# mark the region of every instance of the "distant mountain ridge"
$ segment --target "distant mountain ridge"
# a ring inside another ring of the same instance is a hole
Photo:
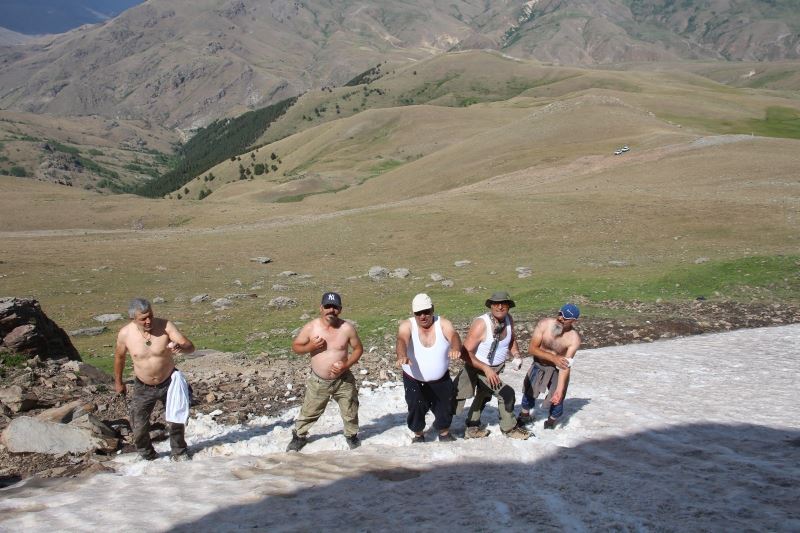
[[[800,3],[796,0],[749,1],[739,0],[702,0],[697,2],[665,0],[560,0],[498,1],[454,0],[445,5],[433,0],[403,1],[313,0],[302,2],[262,2],[250,0],[150,0],[105,23],[56,36],[50,42],[0,49],[0,108],[63,115],[97,114],[110,118],[140,119],[183,129],[194,128],[327,85],[340,85],[375,64],[408,62],[455,49],[494,48],[511,55],[566,65],[594,65],[636,61],[717,60],[768,60],[800,58]]]
[[[9,30],[5,28],[0,27],[0,46],[18,45],[31,40],[33,37]]]

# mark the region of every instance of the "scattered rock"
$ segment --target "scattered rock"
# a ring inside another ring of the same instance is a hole
[[[459,260],[454,262],[454,266],[459,267],[463,267],[467,266],[471,264],[471,261],[467,260]]]
[[[95,336],[99,335],[103,333],[107,330],[107,326],[96,326],[98,327],[80,328],[82,329],[73,330],[68,333],[70,337],[83,336]]]
[[[527,278],[531,276],[532,274],[532,269],[529,267],[518,267],[514,270],[518,273],[518,278]]]
[[[410,271],[408,269],[404,268],[396,268],[393,272],[389,273],[389,277],[394,278],[398,278],[402,279],[406,278],[410,275]]]
[[[272,308],[279,309],[283,309],[287,308],[296,307],[298,304],[296,300],[289,297],[280,296],[274,298],[269,301],[268,306]]]
[[[369,277],[374,280],[378,280],[386,278],[389,274],[389,270],[383,267],[379,266],[374,266],[369,269],[368,274]]]
[[[210,298],[211,297],[207,294],[202,294],[194,296],[189,301],[193,304],[204,302],[209,300]]]
[[[158,296],[159,297],[155,297],[152,301],[153,304],[161,304],[166,303],[166,302],[165,298]]]
[[[101,324],[105,324],[123,319],[123,315],[116,313],[112,313],[108,314],[103,314],[93,317],[94,320],[101,323]]]
[[[228,309],[233,305],[233,301],[227,298],[219,298],[213,301],[211,305],[216,309]]]
[[[441,281],[441,285],[446,288],[452,288],[454,285],[454,281],[449,279],[448,279]]]
[[[250,258],[250,261],[256,262],[262,264],[267,264],[272,262],[272,259],[268,257],[264,256],[258,256],[260,257],[256,257]]]
[[[61,406],[45,410],[34,417],[39,420],[56,423],[69,423],[75,418],[81,416],[86,413],[93,412],[98,408],[92,403],[78,399]]]
[[[284,271],[278,274],[279,277],[291,277],[299,275],[295,272],[291,271]]]
[[[86,413],[74,419],[68,424],[72,427],[80,428],[87,431],[95,438],[98,443],[97,450],[105,452],[111,452],[118,448],[119,440],[116,432],[106,425],[97,417],[91,413]]]
[[[72,372],[79,375],[83,385],[112,384],[114,380],[113,376],[95,367],[84,362],[70,361],[61,366],[61,370],[64,372]]]
[[[708,262],[710,259],[707,257],[700,257],[694,260],[694,264],[702,264]]]
[[[438,282],[442,281],[446,278],[445,277],[439,273],[431,273],[430,275],[430,279],[434,282]]]
[[[36,394],[26,391],[20,385],[10,385],[12,386],[0,388],[0,402],[8,408],[13,413],[18,413],[28,411],[39,407],[39,400]]]

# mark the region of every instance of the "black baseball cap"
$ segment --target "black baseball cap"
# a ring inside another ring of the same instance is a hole
[[[322,295],[321,304],[322,306],[329,305],[334,305],[339,308],[342,308],[342,304],[340,295],[335,292],[327,292]]]

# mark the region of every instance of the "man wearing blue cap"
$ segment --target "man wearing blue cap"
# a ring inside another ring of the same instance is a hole
[[[550,404],[548,418],[544,423],[544,429],[554,429],[558,420],[563,414],[563,403],[566,395],[573,359],[581,343],[581,338],[573,327],[580,315],[579,307],[569,303],[561,307],[556,318],[546,318],[539,321],[533,333],[528,352],[534,357],[534,361],[523,383],[522,411],[518,418],[519,425],[533,423],[534,400],[542,393],[546,393],[545,402]]]

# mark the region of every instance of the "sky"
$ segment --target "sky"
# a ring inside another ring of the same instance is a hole
[[[335,528],[341,531],[571,531],[800,530],[800,409],[796,395],[800,384],[800,324],[578,351],[566,403],[566,421],[553,431],[541,428],[546,414],[537,407],[533,438],[523,442],[501,436],[494,400],[482,415],[492,433],[485,439],[463,440],[464,415],[456,416],[452,428],[457,442],[435,443],[429,421],[428,442],[411,445],[401,381],[360,389],[362,447],[350,452],[345,444],[338,409],[333,402],[311,430],[311,442],[299,453],[285,453],[297,407],[277,417],[259,417],[237,426],[218,425],[210,415],[192,415],[186,437],[195,455],[193,462],[173,463],[167,459],[168,442],[156,445],[163,456],[152,463],[138,460],[134,454],[119,455],[114,461],[116,471],[82,479],[28,480],[0,491],[0,531],[232,531],[236,530],[303,531]],[[519,391],[529,358],[521,371],[508,370],[502,377]]]

